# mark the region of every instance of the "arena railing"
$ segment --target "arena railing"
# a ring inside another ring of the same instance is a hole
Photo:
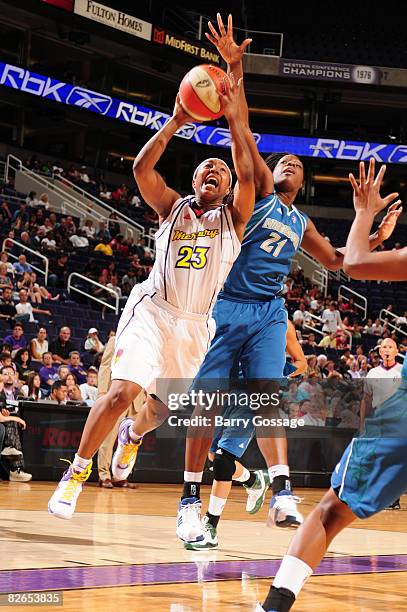
[[[367,315],[368,307],[368,302],[366,297],[352,289],[344,285],[340,285],[338,292],[338,298],[341,297],[348,302],[354,296],[359,299],[363,303],[357,303],[355,299],[355,307],[363,312],[363,319],[366,319]],[[346,292],[351,294],[350,297],[345,294]]]
[[[49,176],[37,173],[24,166],[22,162],[18,158],[11,154],[7,156],[6,171],[6,178],[9,179],[11,170],[15,172],[20,172],[27,176],[33,182],[50,195],[52,200],[52,193],[57,197],[61,207],[63,201],[67,205],[68,203],[78,211],[82,209],[85,215],[99,214],[99,220],[104,222],[107,226],[111,220],[106,213],[107,211],[102,207],[103,213],[94,209],[95,203],[89,200],[88,203],[84,203],[65,189],[61,188],[56,181],[52,181]],[[137,227],[133,221],[131,228],[127,219],[121,221],[125,226],[124,235],[133,237],[135,230],[139,235],[141,226]],[[144,237],[145,229],[142,228]],[[117,212],[114,208],[112,211]],[[120,219],[117,220],[120,224]]]
[[[23,252],[19,255],[26,254],[25,251],[32,253],[35,257],[43,260],[45,268],[43,270],[39,268],[29,260],[28,262],[32,269],[39,273],[44,275],[45,285],[46,285],[48,280],[49,266],[49,259],[45,256],[37,251],[33,250],[22,243],[10,238],[5,238],[2,245],[2,250],[7,252],[10,258],[17,261],[18,260],[18,256],[7,250],[7,243],[11,243],[16,246],[22,249]]]
[[[385,323],[397,333],[407,336],[407,332],[401,329],[401,328],[387,319],[392,318],[394,321],[402,317],[400,316],[402,315],[398,315],[384,308],[380,310],[379,315],[379,320],[383,323]]]
[[[119,312],[120,299],[115,291],[85,276],[75,272],[69,274],[67,286],[68,293],[75,292],[80,294],[95,302],[96,302],[114,311],[117,316]],[[80,279],[81,283],[87,283],[92,286],[100,288],[111,294],[114,299],[114,306],[113,304],[95,296],[93,294],[73,285],[73,279]]]
[[[328,270],[324,269],[315,269],[312,275],[311,279],[314,284],[318,286],[325,297],[327,296],[328,286]]]
[[[129,225],[134,227],[141,235],[141,237],[145,238],[146,229],[140,224],[117,209],[111,206],[106,202],[95,196],[68,179],[57,174],[53,174],[52,177],[54,181],[60,182],[63,186],[68,187],[86,200],[88,200],[92,203],[97,205],[108,211],[117,215],[118,219]]]

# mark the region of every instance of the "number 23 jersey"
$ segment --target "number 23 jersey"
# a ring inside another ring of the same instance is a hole
[[[225,205],[203,212],[197,207],[193,196],[188,196],[175,204],[170,214],[156,233],[156,260],[149,277],[144,284],[147,290],[156,292],[165,300],[175,307],[185,312],[204,314],[209,313],[224,282],[240,252],[241,244],[235,232],[230,209]]]
[[[308,223],[308,217],[293,205],[289,207],[282,203],[275,192],[256,203],[253,214],[246,228],[241,247],[241,252],[226,281],[222,294],[225,298],[229,297],[236,300],[249,302],[269,300],[282,293],[284,280],[289,272],[292,259],[300,246]]]

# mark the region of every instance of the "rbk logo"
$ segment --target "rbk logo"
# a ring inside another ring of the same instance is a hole
[[[66,101],[68,104],[77,106],[88,109],[103,115],[107,113],[113,101],[111,97],[106,95],[79,87],[74,87],[70,93]]]

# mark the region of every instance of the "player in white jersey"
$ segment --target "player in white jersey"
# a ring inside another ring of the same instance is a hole
[[[147,281],[134,287],[119,322],[112,366],[112,383],[109,391],[94,404],[86,422],[78,452],[48,504],[49,512],[61,518],[71,519],[84,482],[89,477],[93,456],[118,418],[143,388],[149,393],[155,392],[155,382],[161,379],[192,379],[200,366],[214,331],[211,319],[211,308],[239,251],[245,227],[253,211],[255,194],[253,165],[246,140],[238,119],[238,105],[242,81],[236,84],[233,78],[225,78],[224,93],[220,95],[232,138],[232,154],[237,180],[230,203],[226,201],[231,192],[232,176],[227,164],[218,158],[210,158],[201,163],[195,171],[192,179],[193,195],[183,198],[166,184],[155,168],[169,141],[182,126],[192,120],[182,108],[178,96],[172,117],[146,144],[134,161],[134,175],[143,199],[159,214],[160,222],[157,238],[157,253],[155,265]],[[132,470],[142,435],[158,426],[168,414],[166,406],[151,395],[134,423],[131,419],[123,420],[119,430],[119,440],[112,467],[114,477],[119,481]]]

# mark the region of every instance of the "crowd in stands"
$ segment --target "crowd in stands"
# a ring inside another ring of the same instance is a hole
[[[96,399],[98,366],[105,346],[113,331],[100,335],[96,326],[103,313],[98,305],[92,305],[95,325],[90,327],[80,343],[72,341],[71,327],[67,325],[57,327],[54,321],[54,311],[58,304],[73,297],[67,295],[67,277],[79,260],[84,264],[81,273],[100,284],[92,291],[94,297],[109,302],[114,291],[122,305],[133,287],[147,278],[154,262],[154,253],[143,238],[136,242],[123,236],[114,213],[110,216],[109,224],[100,223],[97,228],[89,218],[82,224],[74,217],[56,213],[47,194],[17,194],[12,181],[0,187],[0,237],[5,241],[0,257],[0,449],[1,455],[13,462],[10,480],[28,480],[31,476],[25,472],[19,432],[26,426],[20,416],[9,412],[9,401],[19,398],[50,401],[60,404],[70,401],[92,404]],[[337,289],[332,285],[330,294],[326,296],[297,267],[285,281],[286,304],[307,360],[307,370],[301,381],[291,381],[283,395],[282,414],[294,419],[303,418],[306,425],[321,426],[325,424],[356,428],[362,388],[361,381],[371,369],[380,363],[378,347],[383,338],[394,338],[402,356],[407,352],[407,312],[391,323],[377,318],[378,312],[368,312],[365,319],[354,300],[337,297]],[[154,226],[157,218],[147,211],[138,194],[124,185],[114,189],[89,174],[86,168],[63,170],[59,164],[43,163],[33,158],[25,163],[35,171],[65,177],[119,207],[132,207],[142,213],[138,218],[144,225]],[[46,255],[50,260],[47,284],[41,280],[33,263],[35,256],[32,251]],[[392,312],[393,304],[387,304],[387,310]],[[23,245],[17,248],[13,240]]]
[[[107,183],[101,170],[94,174],[85,166],[81,166],[77,167],[72,165],[68,168],[63,168],[59,161],[43,161],[34,156],[25,161],[24,165],[31,170],[48,177],[56,177],[62,181],[69,181],[90,194],[98,198],[136,221],[147,228],[154,228],[158,227],[158,216],[146,205],[133,181],[132,188],[124,183],[117,185]],[[42,196],[36,200],[41,201]],[[46,199],[45,204],[49,204]]]

